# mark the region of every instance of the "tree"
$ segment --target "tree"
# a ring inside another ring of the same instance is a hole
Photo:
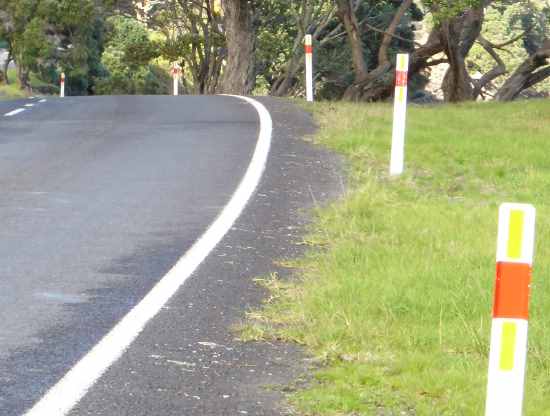
[[[478,45],[474,47],[468,58],[468,66],[478,73],[478,79],[473,79],[475,97],[492,98],[503,100],[516,99],[525,89],[536,87],[548,90],[550,84],[544,81],[548,76],[548,62],[545,57],[545,44],[548,34],[548,5],[543,2],[522,2],[501,2],[495,3],[487,9],[484,27],[482,33],[478,39]]]
[[[4,83],[9,84],[8,70],[10,62],[13,60],[13,38],[14,24],[13,20],[10,15],[6,11],[1,8],[2,4],[2,0],[0,0],[0,38],[3,42],[6,49],[8,53],[4,65],[0,70],[0,83]]]
[[[324,83],[323,75],[327,75],[332,65],[338,65],[338,72],[343,73],[347,68],[347,57],[340,59],[329,52],[329,43],[338,40],[342,41],[343,29],[335,18],[336,9],[332,0],[302,0],[290,3],[285,0],[272,0],[263,2],[259,15],[260,23],[258,33],[257,71],[268,84],[270,93],[275,96],[298,95],[306,91],[303,85],[304,55],[303,41],[306,34],[311,34],[317,51],[316,56],[316,72],[318,80],[318,95],[323,95]]]
[[[159,55],[158,45],[150,39],[150,35],[143,24],[134,19],[122,16],[116,16],[108,19],[108,35],[102,59],[102,63],[107,72],[97,82],[93,93],[104,94],[147,94],[168,93],[169,78],[167,73],[164,77],[159,76],[161,72],[150,62]]]
[[[223,63],[226,56],[225,38],[222,29],[222,13],[215,0],[169,0],[153,8],[149,17],[149,26],[160,33],[163,38],[161,45],[161,55],[170,62],[178,62],[184,70],[184,77],[187,89],[190,93],[205,94],[212,94],[217,91]]]
[[[542,46],[529,56],[516,70],[512,75],[504,84],[497,93],[495,98],[500,101],[509,101],[517,98],[522,91],[535,85],[550,77],[550,63],[548,60],[550,57],[550,40],[547,39]]]
[[[393,61],[390,57],[390,47],[395,44],[399,50],[411,52],[414,48],[413,38],[410,26],[412,21],[420,18],[420,12],[412,0],[405,0],[397,6],[392,2],[377,2],[379,7],[384,7],[385,11],[384,15],[391,16],[382,28],[374,26],[367,21],[360,20],[357,16],[360,12],[364,12],[364,3],[351,0],[335,0],[338,10],[338,15],[346,31],[349,44],[352,51],[352,60],[354,72],[354,80],[345,93],[344,98],[351,100],[362,100],[371,101],[385,98],[390,95],[393,85]],[[412,63],[413,74],[420,71],[426,64],[428,58],[442,50],[441,42],[437,42],[437,46],[433,45],[434,37],[430,37],[429,42],[425,47],[417,49],[418,57],[413,56]],[[368,30],[383,35],[371,66],[366,63],[364,53],[365,47],[362,32]],[[408,30],[409,38],[400,36],[397,31]],[[427,50],[430,54],[426,55]]]
[[[252,93],[255,83],[255,62],[256,32],[256,7],[253,0],[222,0],[222,6],[224,14],[224,19],[225,35],[227,47],[227,63],[223,71],[222,86],[222,91],[226,93],[245,95]]]
[[[484,19],[485,8],[490,4],[492,0],[484,0],[473,4],[472,6],[465,9],[460,9],[462,13],[444,18],[441,23],[441,39],[443,44],[443,48],[448,60],[449,66],[442,85],[446,101],[451,102],[458,102],[474,99],[474,90],[470,76],[466,67],[466,59],[479,36],[480,36]]]
[[[8,43],[17,67],[18,81],[22,89],[30,89],[29,76],[31,71],[41,76],[44,80],[57,83],[59,72],[67,71],[69,88],[75,93],[89,93],[93,86],[93,80],[101,73],[100,60],[103,45],[104,21],[108,14],[116,10],[117,2],[112,0],[0,0],[0,19],[1,35]]]

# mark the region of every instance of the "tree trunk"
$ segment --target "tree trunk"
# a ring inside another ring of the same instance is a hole
[[[484,98],[483,93],[483,89],[488,85],[494,80],[503,75],[507,74],[507,69],[505,64],[498,54],[495,50],[495,46],[481,35],[477,38],[479,43],[485,50],[495,61],[496,65],[488,72],[483,75],[480,79],[474,81],[474,99],[480,97]]]
[[[338,15],[345,28],[352,53],[352,60],[355,77],[355,83],[359,83],[367,79],[368,71],[364,56],[364,47],[361,35],[362,33],[359,27],[354,8],[352,4],[351,0],[337,0]]]
[[[289,92],[295,83],[297,78],[297,74],[302,68],[304,64],[304,56],[302,43],[304,39],[304,35],[302,30],[298,29],[298,32],[295,38],[291,56],[285,66],[284,72],[275,79],[271,87],[271,95],[280,97],[288,95]]]
[[[328,29],[331,24],[336,13],[336,9],[331,7],[330,11],[327,13],[325,9],[334,0],[323,0],[315,2],[308,0],[301,0],[292,11],[295,16],[295,25],[297,29],[291,54],[281,73],[274,79],[271,85],[271,95],[278,96],[288,96],[299,83],[299,73],[304,70],[305,63],[303,42],[305,34],[313,28],[316,28],[311,34],[316,49],[319,49],[336,37],[342,35],[342,24],[338,25],[330,30]]]
[[[250,0],[223,0],[222,5],[225,17],[225,26],[227,46],[227,64],[224,69],[222,84],[222,92],[227,93],[243,95],[247,95],[251,93],[255,84],[255,39],[254,16],[254,3]]]
[[[22,66],[23,65],[18,64],[16,67],[16,73],[20,89],[26,91],[30,93],[31,91],[29,72],[27,69]]]
[[[392,93],[394,82],[394,76],[393,65],[390,61],[388,55],[388,50],[394,37],[396,31],[403,17],[412,4],[412,0],[405,0],[396,11],[384,35],[378,54],[379,61],[377,68],[369,72],[364,58],[363,51],[364,47],[361,36],[361,32],[359,27],[354,9],[350,0],[338,0],[338,15],[346,30],[353,54],[353,60],[355,72],[355,80],[353,84],[349,86],[344,94],[343,99],[353,101],[374,101],[384,99],[390,97]]]
[[[397,28],[408,9],[410,8],[413,2],[412,0],[404,0],[398,9],[386,31],[384,34],[383,38],[378,54],[378,64],[381,65],[389,62],[388,51],[390,47],[393,37],[392,35],[396,33]]]
[[[378,66],[375,70],[371,71],[361,83],[354,84],[349,87],[344,96],[344,99],[352,101],[377,101],[391,97],[394,90],[395,73],[394,72],[395,68],[394,64],[388,61]],[[410,55],[409,78],[430,66],[430,60],[433,56],[443,52],[443,46],[441,42],[441,28],[434,28],[425,44],[419,47]]]
[[[485,8],[494,0],[483,0],[479,6],[468,9],[458,16],[444,21],[441,26],[441,41],[450,66],[444,78],[442,88],[444,93],[445,101],[450,102],[458,102],[472,100],[475,98],[474,86],[467,70],[465,61],[471,49],[480,35],[485,17]]]
[[[271,95],[280,97],[288,95],[290,90],[294,85],[296,81],[298,72],[302,69],[303,65],[301,62],[304,58],[303,54],[295,54],[291,58],[288,63],[284,73],[275,80],[271,89]]]
[[[2,78],[1,82],[5,82],[6,85],[9,85],[10,83],[8,72],[10,63],[13,59],[12,54],[12,50],[10,46],[8,50],[8,55],[3,65],[3,67],[1,71],[2,73]]]
[[[541,48],[523,62],[508,80],[504,84],[494,98],[499,101],[511,101],[518,97],[521,92],[526,89],[531,87],[549,77],[550,77],[550,69],[548,60],[550,57],[550,40],[547,40]],[[539,69],[539,68],[546,67],[547,68]]]
[[[454,20],[443,23],[441,32],[442,42],[449,64],[449,68],[444,76],[442,87],[444,94],[445,101],[450,102],[457,102],[473,100],[473,89],[470,76],[467,71],[465,61],[466,56],[464,55],[460,44],[461,23]]]

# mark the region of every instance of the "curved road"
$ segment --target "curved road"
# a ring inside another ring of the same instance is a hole
[[[109,97],[76,98],[31,100],[1,104],[0,135],[0,319],[0,415],[24,414],[118,322],[143,298],[216,219],[231,198],[249,167],[258,139],[259,126],[258,113],[250,104],[234,97]],[[138,415],[249,414],[274,414],[261,403],[256,405],[259,410],[246,410],[246,397],[225,413],[226,406],[209,405],[206,409],[189,403],[229,399],[235,394],[215,391],[215,397],[206,398],[194,393],[171,392],[182,398],[163,398],[163,389],[154,384],[181,386],[181,374],[196,372],[198,361],[166,359],[166,351],[157,354],[149,350],[139,361],[148,361],[158,368],[159,360],[177,368],[177,375],[145,368],[146,381],[139,391],[122,391],[111,397],[96,385],[71,414]],[[101,381],[118,386],[129,385],[133,369],[116,374],[118,363]],[[204,348],[208,354],[219,347],[231,353],[233,348],[212,342],[199,342],[189,349]],[[155,326],[169,331],[180,331],[173,318]],[[241,289],[235,288],[216,295],[238,297]],[[149,395],[146,406],[137,404],[133,393],[141,397]],[[187,300],[183,309],[200,308]],[[195,294],[207,291],[207,285],[195,289]],[[252,299],[244,304],[255,302],[259,295],[256,290]],[[186,341],[172,340],[182,348]],[[225,299],[217,299],[222,311]],[[197,316],[208,317],[208,313],[199,312]],[[24,112],[12,112],[17,108],[25,108]],[[148,340],[161,340],[149,334]]]

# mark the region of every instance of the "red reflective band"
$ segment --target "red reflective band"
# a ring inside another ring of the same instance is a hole
[[[407,86],[408,78],[408,72],[406,71],[396,71],[396,81],[395,86],[398,87],[405,87]]]
[[[307,54],[311,54],[313,53],[313,49],[312,45],[305,45],[305,53]]]
[[[528,319],[529,312],[529,296],[532,270],[530,265],[519,263],[497,262],[496,279],[493,313],[493,318],[505,318]]]

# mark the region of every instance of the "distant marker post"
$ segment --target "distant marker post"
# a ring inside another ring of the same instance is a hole
[[[60,84],[60,97],[65,97],[65,72],[61,73]]]
[[[314,102],[313,81],[313,50],[312,35],[305,35],[305,54],[306,76],[306,96],[307,102]]]
[[[409,54],[398,54],[396,64],[395,91],[394,108],[393,129],[391,155],[390,170],[390,175],[401,175],[404,170],[405,131],[407,104],[407,95],[409,60]]]
[[[173,78],[173,95],[178,97],[179,93],[179,82],[180,78],[182,75],[182,70],[181,66],[177,63],[174,63],[172,67],[171,73]]]
[[[535,224],[536,210],[532,205],[506,203],[501,205],[499,212],[497,251],[496,278],[491,335],[486,411],[485,416],[521,416],[523,408],[524,384],[527,354],[529,300],[535,237]]]

